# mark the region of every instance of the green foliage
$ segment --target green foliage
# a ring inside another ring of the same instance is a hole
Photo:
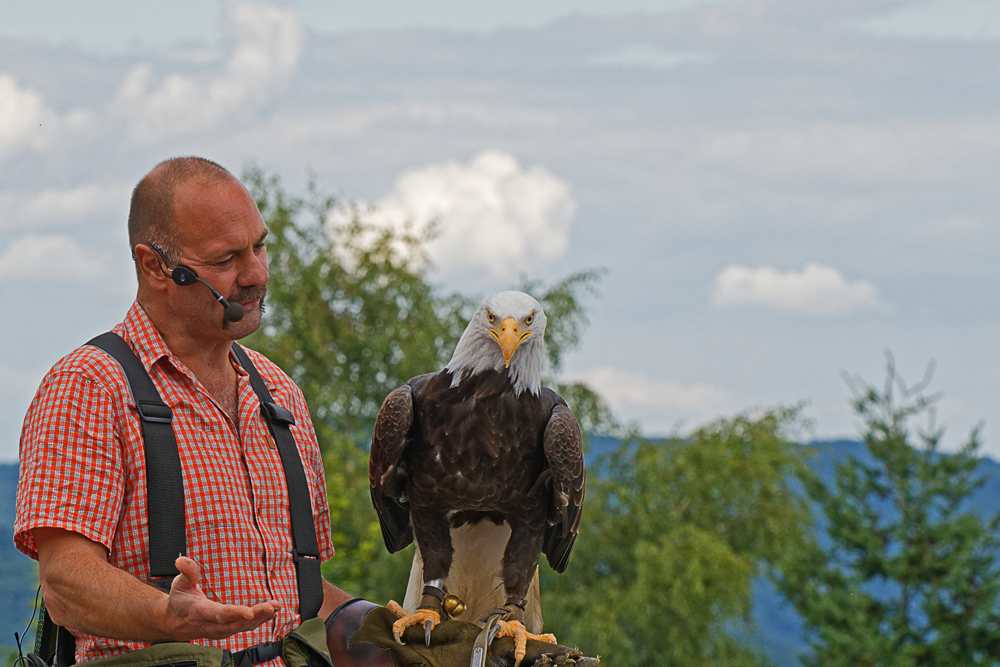
[[[996,567],[999,516],[985,521],[967,509],[964,503],[983,482],[975,473],[980,443],[977,429],[954,454],[941,451],[942,429],[933,426],[933,398],[922,394],[926,382],[910,389],[897,377],[890,357],[886,384],[882,390],[862,384],[855,392],[854,408],[864,424],[864,443],[874,463],[855,460],[838,466],[832,486],[827,486],[814,476],[805,478],[808,495],[824,513],[829,544],[812,540],[786,559],[779,587],[807,622],[812,653],[805,664],[829,667],[861,665],[897,666],[998,664],[1000,653],[1000,574]],[[914,428],[913,421],[923,415],[931,418],[927,429]]]
[[[306,197],[289,196],[277,178],[252,167],[242,175],[269,228],[268,247],[270,270],[265,326],[244,342],[268,356],[292,377],[306,397],[324,456],[334,542],[339,556],[325,565],[325,575],[344,589],[380,602],[403,595],[413,549],[391,556],[386,552],[368,493],[367,445],[381,401],[390,391],[412,377],[443,368],[480,297],[440,293],[428,279],[427,235],[380,227],[364,220],[362,210],[340,204],[311,185]],[[552,372],[557,372],[563,353],[577,345],[585,321],[582,298],[592,292],[601,273],[587,270],[550,285],[522,280],[521,289],[534,295],[544,307],[551,323],[545,334]],[[583,385],[571,385],[569,402],[580,399],[579,411],[595,424],[608,419],[610,412],[598,396]]]
[[[697,431],[691,438],[654,443],[631,434],[616,451],[588,469],[588,488],[583,521],[568,571],[563,577],[543,569],[547,626],[561,639],[591,654],[602,653],[604,664],[641,666],[764,665],[764,658],[740,644],[739,633],[747,628],[752,581],[798,544],[807,518],[805,504],[788,483],[802,465],[798,448],[788,441],[787,432],[798,424],[798,409],[790,408],[719,420]]]
[[[798,422],[797,409],[779,409],[712,423],[687,439],[655,444],[626,432],[621,448],[590,470],[583,526],[567,573],[561,577],[543,568],[546,623],[565,642],[604,656],[608,665],[759,665],[763,658],[741,646],[738,637],[750,610],[750,582],[796,543],[805,516],[801,501],[789,488],[786,481],[799,462],[785,435]],[[345,207],[311,187],[306,198],[288,196],[277,179],[251,168],[244,177],[270,229],[268,249],[271,271],[265,327],[247,341],[288,372],[306,395],[324,456],[333,533],[339,556],[325,565],[325,576],[346,590],[382,603],[403,594],[413,551],[387,555],[367,490],[367,443],[382,397],[412,376],[441,369],[480,297],[441,293],[429,282],[424,236],[373,226],[357,208]],[[583,299],[594,293],[601,272],[587,270],[550,285],[521,279],[520,289],[536,296],[547,312],[548,383],[553,383],[566,352],[577,346],[586,323]],[[574,411],[586,432],[622,434],[622,428],[598,393],[582,383],[555,385]]]

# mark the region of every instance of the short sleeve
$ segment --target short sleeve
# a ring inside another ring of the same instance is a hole
[[[14,532],[15,547],[37,560],[36,547],[30,530],[41,527],[54,527],[76,532],[111,549],[124,497],[124,478],[121,449],[116,442],[115,424],[116,406],[111,394],[81,370],[54,370],[46,376],[30,406],[25,420],[20,443],[20,464]]]

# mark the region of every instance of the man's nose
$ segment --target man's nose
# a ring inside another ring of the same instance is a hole
[[[254,255],[248,260],[244,269],[241,273],[239,280],[240,285],[245,287],[250,286],[264,285],[268,282],[269,276],[269,268],[266,253],[262,252],[259,256]]]

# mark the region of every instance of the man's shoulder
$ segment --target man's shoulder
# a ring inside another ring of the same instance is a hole
[[[82,345],[58,360],[42,378],[29,409],[28,417],[43,415],[50,410],[50,416],[64,411],[67,407],[65,401],[69,401],[69,406],[92,405],[92,401],[108,401],[116,406],[131,402],[131,393],[124,372],[114,359],[98,348],[88,345]]]
[[[124,379],[118,363],[107,353],[93,345],[83,344],[63,357],[52,366],[47,376],[66,375],[81,375],[102,384]]]

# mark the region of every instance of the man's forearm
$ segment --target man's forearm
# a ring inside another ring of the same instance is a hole
[[[209,600],[199,586],[200,570],[196,562],[186,557],[177,558],[176,564],[181,574],[174,579],[169,595],[108,564],[104,547],[76,533],[54,528],[32,530],[38,549],[43,596],[52,619],[55,623],[97,636],[113,639],[149,642],[203,639],[222,639],[254,628],[274,618],[281,606],[275,599],[251,605],[222,604]]]
[[[325,619],[344,602],[355,597],[340,589],[332,584],[324,578],[322,581],[324,596],[324,600],[319,613],[320,617]]]
[[[46,608],[54,623],[93,635],[122,640],[159,641],[171,639],[168,628],[163,627],[168,599],[167,594],[110,565],[103,556],[103,547],[92,542],[88,544],[74,538],[72,533],[50,529],[38,529],[34,531],[40,552],[40,577]]]

